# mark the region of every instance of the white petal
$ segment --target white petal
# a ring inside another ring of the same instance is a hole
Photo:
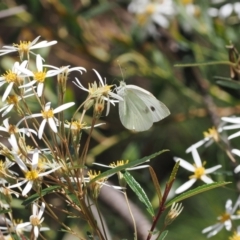
[[[34,152],[32,158],[32,165],[31,163],[32,167],[32,170],[36,170],[36,169],[38,165],[39,156],[38,149],[34,149]]]
[[[100,74],[94,69],[93,70],[96,74],[97,75],[102,86],[104,86],[104,82]]]
[[[28,169],[22,160],[15,154],[14,155],[15,159],[17,163],[22,170],[22,171],[27,172],[28,170]]]
[[[232,139],[240,136],[240,131],[236,132],[236,133],[229,136],[228,139],[231,140]]]
[[[3,124],[7,130],[9,127],[9,118],[5,118],[7,119],[4,119]]]
[[[23,223],[17,224],[16,229],[17,230],[22,228],[26,228],[24,227],[28,226],[32,224],[29,222],[25,222],[27,223]]]
[[[45,172],[39,174],[39,177],[46,176],[60,168],[62,167],[60,166],[59,166],[55,168]]]
[[[37,239],[39,235],[39,230],[38,226],[34,226],[34,233],[35,239]]]
[[[3,117],[8,113],[11,111],[14,106],[14,104],[11,104],[11,106],[10,104],[2,114],[2,118]]]
[[[53,45],[57,43],[57,41],[53,40],[55,41],[48,42],[46,41],[42,41],[35,45],[30,48],[33,49],[34,49],[46,47]]]
[[[178,194],[183,192],[191,187],[196,181],[196,179],[194,178],[192,179],[191,179],[182,185],[178,188],[176,189],[175,193]]]
[[[234,170],[235,175],[236,174],[240,172],[240,165],[238,165]]]
[[[76,104],[73,102],[68,102],[70,103],[66,103],[54,109],[53,112],[54,114],[62,111],[73,106],[74,105]]]
[[[56,133],[57,133],[57,129],[56,124],[53,118],[48,118],[48,120],[47,120],[52,130]]]
[[[219,10],[219,16],[220,18],[224,18],[224,19],[228,17],[232,14],[233,10],[233,4],[229,3],[230,4],[226,4],[222,6]]]
[[[192,151],[192,155],[195,163],[197,167],[201,167],[202,165],[202,163],[199,155],[197,151],[197,149],[193,148]]]
[[[22,194],[23,196],[27,195],[27,194],[31,189],[33,185],[33,181],[28,181],[23,191],[22,190]]]
[[[221,129],[226,130],[231,130],[240,128],[240,124],[234,124],[232,125],[225,126]]]
[[[218,165],[207,169],[205,169],[205,173],[208,174],[213,172],[222,167],[222,165]]]
[[[49,102],[45,104],[44,111],[48,111],[49,110],[51,106],[51,102]]]
[[[221,119],[226,122],[240,124],[240,118],[238,117],[222,117]]]
[[[38,205],[35,203],[33,203],[32,210],[32,215],[37,216],[38,212]]]
[[[201,178],[202,181],[208,184],[213,183],[213,180],[207,176],[206,175],[202,175]]]
[[[240,150],[236,149],[232,149],[231,152],[240,157]]]
[[[37,93],[38,97],[41,97],[43,92],[44,84],[42,82],[38,84],[37,89]]]
[[[22,181],[12,185],[8,186],[9,189],[19,187],[28,181],[26,180],[24,180]]]
[[[180,158],[174,157],[174,161],[176,162],[180,161],[180,166],[188,170],[188,171],[195,172],[195,168],[196,169],[193,165],[186,161]]]
[[[205,138],[202,140],[201,140],[198,142],[190,146],[186,151],[186,153],[187,153],[191,152],[194,147],[195,149],[200,147],[201,146],[207,141],[210,139],[208,137],[207,139]]]
[[[45,207],[45,203],[43,201],[42,204],[40,208],[40,210],[38,214],[38,219],[42,219],[41,218],[44,212]]]
[[[36,59],[36,65],[38,72],[43,72],[42,58],[41,57],[39,54],[37,54]]]
[[[42,137],[44,128],[47,121],[46,119],[42,119],[44,120],[42,121],[40,126],[39,129],[38,134],[38,138],[41,139]]]
[[[14,84],[14,82],[10,82],[5,91],[2,97],[2,101],[4,102],[8,96],[11,91]]]
[[[232,227],[232,223],[231,220],[228,220],[224,222],[224,223],[226,230],[230,231]]]

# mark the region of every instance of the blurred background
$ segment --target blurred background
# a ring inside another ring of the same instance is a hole
[[[150,162],[154,169],[163,188],[174,165],[173,156],[180,157],[192,163],[193,161],[191,154],[186,154],[185,149],[203,138],[203,132],[214,126],[218,126],[221,117],[238,114],[240,110],[239,101],[239,90],[225,88],[216,83],[219,77],[238,80],[238,73],[232,76],[228,65],[213,63],[217,61],[229,61],[229,46],[233,45],[239,50],[240,1],[211,0],[213,1],[169,0],[150,1],[146,0],[60,0],[41,0],[37,1],[11,0],[1,0],[0,5],[0,47],[21,41],[31,41],[38,36],[47,41],[58,40],[57,45],[37,51],[46,59],[46,63],[59,67],[68,65],[85,67],[88,71],[81,76],[75,73],[71,74],[68,82],[69,86],[65,101],[75,101],[80,105],[88,95],[71,83],[77,77],[86,88],[89,84],[98,79],[92,69],[96,69],[106,80],[108,84],[117,84],[124,79],[127,84],[134,84],[151,92],[170,109],[172,115],[157,123],[148,131],[137,133],[130,132],[123,127],[119,119],[117,106],[112,108],[108,117],[103,115],[100,121],[107,123],[94,131],[88,158],[89,169],[93,161],[106,164],[122,159],[132,160],[146,156],[163,149],[170,149]],[[170,232],[166,239],[176,240],[181,239],[207,239],[201,233],[202,229],[216,222],[216,217],[224,211],[225,202],[230,197],[234,202],[238,195],[235,185],[238,179],[233,180],[230,159],[214,144],[207,148],[199,149],[202,160],[207,162],[206,168],[220,164],[224,166],[218,175],[213,176],[214,180],[234,181],[231,185],[196,196],[183,202],[184,210],[169,228]],[[102,211],[105,217],[113,239],[133,239],[131,224],[123,221],[116,209],[114,210],[102,199]],[[148,170],[144,169],[131,173],[146,191],[155,208],[159,207],[157,197]],[[14,62],[20,60],[17,53],[0,57],[0,69],[2,73],[11,67]],[[79,220],[63,218],[66,222],[85,236],[89,230],[84,222]],[[49,233],[50,239],[73,239],[68,235],[58,231],[58,226],[53,224]],[[55,79],[47,82],[48,89],[45,97],[53,101],[57,99]],[[175,189],[188,180],[189,173],[180,168],[174,187]],[[129,189],[128,196],[143,212],[150,221],[151,220],[145,208]],[[224,230],[213,239],[227,239],[229,234]],[[199,63],[198,67],[180,67],[175,64],[192,64]],[[24,217],[24,211],[15,213],[17,218]],[[88,112],[87,122],[91,123],[91,112]],[[239,141],[232,142],[237,149]],[[113,183],[118,184],[117,179],[112,178]],[[204,183],[197,182],[195,187]],[[211,65],[200,64],[212,62]],[[87,130],[83,137],[87,137]],[[170,195],[174,197],[174,190]],[[51,222],[50,218],[45,220]]]

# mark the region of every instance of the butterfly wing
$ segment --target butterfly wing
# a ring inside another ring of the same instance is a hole
[[[134,85],[126,85],[126,87],[127,91],[131,91],[135,93],[135,95],[137,95],[147,107],[152,115],[153,122],[155,122],[159,121],[164,118],[168,116],[170,113],[169,109],[161,102],[153,96],[150,92],[146,91],[146,90]]]
[[[143,100],[130,89],[124,89],[125,94],[122,96],[124,100],[119,102],[119,113],[120,119],[123,125],[128,129],[138,131],[143,131],[147,130],[152,126],[153,122],[153,118],[151,113],[146,105]]]

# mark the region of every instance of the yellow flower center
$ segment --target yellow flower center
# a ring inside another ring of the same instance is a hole
[[[45,81],[46,75],[46,70],[42,71],[44,72],[35,72],[34,75],[34,79],[39,82],[41,83]]]
[[[86,123],[81,123],[78,121],[72,121],[71,123],[67,122],[67,124],[71,125],[71,129],[72,129],[80,131],[84,126],[85,128]]]
[[[148,4],[145,10],[146,13],[146,14],[150,15],[154,13],[156,8],[155,6],[157,5],[153,4]]]
[[[114,162],[109,165],[114,168],[115,167],[122,166],[129,163],[129,160],[118,160],[115,164]]]
[[[11,104],[17,105],[17,104],[19,101],[17,96],[13,95],[9,95],[7,99],[7,103],[10,105]]]
[[[222,223],[223,223],[228,220],[230,219],[230,214],[226,213],[225,213],[220,216],[220,220],[218,220]]]
[[[89,84],[89,94],[93,96],[94,97],[98,97],[103,96],[101,95],[107,96],[109,92],[111,89],[112,85],[105,85],[101,87],[98,87],[96,82],[95,82],[91,84]]]
[[[29,48],[31,45],[31,41],[20,41],[20,44],[13,44],[13,46],[17,47],[19,52],[28,53],[29,52]]]
[[[54,116],[53,109],[50,109],[46,111],[41,111],[42,115],[42,117],[46,119],[50,118],[54,118],[52,117]]]
[[[186,5],[194,3],[193,2],[193,0],[181,0],[182,4]]]
[[[11,70],[7,70],[9,71],[5,71],[7,72],[1,76],[4,77],[6,81],[6,82],[10,83],[11,82],[16,82],[17,80],[17,74],[11,71]]]
[[[210,138],[214,138],[212,139],[216,142],[219,142],[219,136],[218,132],[215,127],[211,127],[213,128],[209,128],[208,131],[204,132],[203,133],[205,138],[208,138],[206,137]]]
[[[196,167],[194,163],[195,170],[194,175],[192,175],[188,178],[193,179],[191,178],[200,179],[205,173],[205,168],[203,167],[206,163],[207,162],[203,162],[203,166],[199,167]]]
[[[234,232],[233,236],[229,237],[229,240],[240,240],[240,235],[236,232]]]
[[[18,128],[14,125],[11,125],[10,123],[8,130],[8,131],[10,134],[14,134],[18,132]]]
[[[34,226],[39,226],[41,223],[40,219],[36,216],[31,216],[30,219],[31,224]]]
[[[25,178],[29,180],[30,181],[32,181],[38,178],[38,172],[36,170],[32,170],[25,173]]]

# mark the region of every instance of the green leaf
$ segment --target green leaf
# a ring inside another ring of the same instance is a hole
[[[94,7],[91,7],[90,10],[86,11],[81,13],[81,17],[85,18],[86,20],[89,19],[90,19],[99,15],[101,15],[107,12],[108,11],[113,9],[117,7],[118,5],[116,3],[112,3],[106,2],[107,3],[102,3]]]
[[[175,180],[176,175],[179,168],[180,162],[179,160],[178,162],[176,162],[173,169],[169,178],[168,183],[169,184],[174,180]]]
[[[240,89],[240,83],[236,81],[228,79],[224,79],[216,81],[217,84],[222,86],[234,89]]]
[[[96,177],[90,181],[90,184],[97,181],[98,180],[102,178],[107,178],[107,177],[125,169],[134,167],[143,163],[150,159],[151,159],[169,150],[163,150],[158,152],[157,152],[149,156],[147,156],[137,160],[131,161],[127,164],[125,164],[121,166],[116,167],[106,171]]]
[[[160,238],[159,236],[158,240],[164,240],[168,233],[168,230],[165,230],[165,231],[161,233]]]
[[[0,211],[0,215],[1,214],[12,212],[12,210],[10,209],[1,209]]]
[[[13,240],[22,240],[22,238],[15,233],[11,233],[11,236]]]
[[[205,184],[196,188],[183,193],[180,195],[176,197],[167,203],[165,207],[166,208],[170,207],[174,202],[176,203],[188,198],[196,195],[200,193],[208,191],[218,187],[221,187],[227,184],[229,184],[232,182],[216,182],[209,184]]]
[[[158,179],[152,167],[150,165],[149,167],[149,171],[153,181],[154,187],[155,185],[155,189],[159,199],[159,202],[161,202],[162,198],[162,194],[161,189],[159,184]]]
[[[49,193],[51,193],[56,190],[60,188],[60,186],[52,186],[47,188],[46,188],[41,191],[41,195],[40,195],[37,193],[32,195],[28,198],[22,202],[22,205],[26,206],[30,204],[38,199],[43,196]]]
[[[126,171],[127,172],[123,173],[123,176],[127,183],[130,187],[136,194],[141,202],[143,202],[147,208],[148,212],[150,213],[153,218],[154,215],[154,211],[150,201],[149,200],[145,192],[140,185],[133,177],[130,173]]]

